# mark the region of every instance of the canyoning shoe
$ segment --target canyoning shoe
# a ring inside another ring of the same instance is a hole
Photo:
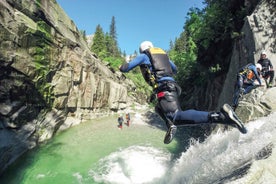
[[[176,133],[177,129],[178,128],[174,125],[171,125],[167,132],[165,136],[164,141],[165,144],[169,144],[173,139]]]
[[[247,133],[247,130],[243,124],[243,123],[238,117],[234,111],[231,107],[230,105],[226,104],[224,104],[221,109],[221,111],[225,116],[225,121],[231,126],[233,126],[239,129],[240,132],[244,134]]]

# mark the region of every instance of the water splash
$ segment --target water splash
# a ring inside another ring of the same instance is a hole
[[[166,151],[148,146],[132,146],[114,153],[100,160],[96,169],[90,171],[90,176],[97,182],[117,184],[117,183],[138,184],[146,183],[151,184],[156,183],[160,184],[175,183],[183,183],[187,184],[194,183],[201,184],[227,183],[231,184],[246,183],[265,183],[269,181],[276,184],[276,171],[274,167],[276,160],[275,150],[273,153],[273,144],[276,140],[276,126],[274,122],[276,116],[276,112],[268,117],[261,118],[246,125],[248,130],[248,134],[241,134],[236,128],[226,132],[218,131],[210,136],[202,143],[195,141],[191,141],[191,145],[187,151],[182,153],[179,159],[172,160],[172,155]],[[267,159],[260,158],[260,153],[265,154],[269,154],[265,149],[268,147],[272,153]]]
[[[101,159],[97,165],[97,170],[91,170],[90,174],[96,182],[110,183],[115,184],[132,184],[151,183],[157,180],[161,177],[164,176],[167,171],[170,162],[171,154],[167,151],[148,146],[132,146],[114,153],[105,158]]]
[[[246,169],[250,168],[251,163],[258,164],[256,159],[261,151],[268,146],[271,146],[276,139],[276,129],[274,121],[276,114],[274,114],[269,117],[258,119],[260,120],[253,121],[247,124],[248,132],[247,134],[240,134],[238,130],[234,129],[230,131],[222,133],[218,132],[212,135],[203,143],[199,143],[197,142],[184,153],[174,166],[170,181],[172,183],[183,183],[187,184],[192,183],[202,184],[211,183],[225,183],[234,181],[245,176],[248,171],[242,172]],[[274,168],[274,175],[276,172]]]

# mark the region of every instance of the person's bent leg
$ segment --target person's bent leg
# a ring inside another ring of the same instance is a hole
[[[176,112],[174,118],[173,116],[173,121],[174,121],[176,125],[194,125],[198,124],[207,123],[209,122],[209,117],[208,119],[209,112],[203,111],[199,111],[191,109],[190,110],[182,111],[178,111]]]
[[[243,93],[244,93],[244,90],[243,86],[244,84],[242,75],[238,75],[237,77],[237,81],[235,85],[235,89],[233,97],[233,105],[232,105],[234,109],[238,106],[239,100]]]
[[[166,117],[159,106],[157,105],[155,108],[155,110],[160,117],[164,120],[168,129],[165,135],[163,143],[164,142],[165,144],[169,144],[173,139],[176,133],[177,129],[177,128],[170,119],[171,118]]]
[[[163,121],[165,121],[167,128],[171,127],[170,126],[174,125],[172,121],[164,115],[164,114],[161,109],[157,104],[155,107],[155,112],[161,117]]]
[[[173,139],[176,133],[177,129],[178,128],[174,125],[173,118],[176,111],[181,110],[180,105],[178,99],[178,95],[176,91],[164,91],[162,92],[163,94],[158,99],[158,103],[156,111],[158,112],[159,110],[159,114],[166,123],[167,127],[168,127],[168,131],[167,131],[165,136],[164,141],[165,144],[169,144]]]
[[[253,85],[247,85],[245,89],[244,94],[248,94],[249,93],[254,89],[256,88],[256,86],[252,84]]]
[[[240,93],[240,89],[238,88],[236,88],[236,92],[235,90],[233,97],[233,103],[232,101],[233,105],[232,105],[234,109],[237,108],[239,101],[240,97],[241,97]]]
[[[174,119],[175,124],[178,125],[194,125],[207,123],[211,123],[224,124],[234,126],[238,128],[242,133],[246,133],[247,131],[243,125],[242,121],[238,118],[231,106],[227,104],[224,104],[221,109],[220,112],[214,112],[198,111],[194,110],[180,111],[176,112]]]
[[[270,75],[269,83],[269,87],[272,87],[273,83],[274,75],[274,70],[270,70],[272,71],[269,71],[269,77]]]

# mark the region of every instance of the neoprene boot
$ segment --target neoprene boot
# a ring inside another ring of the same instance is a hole
[[[157,105],[155,108],[155,110],[158,114],[165,122],[168,129],[166,133],[164,138],[164,142],[165,144],[169,144],[173,139],[177,131],[177,128],[169,118],[165,116],[161,110]]]
[[[166,144],[169,144],[173,139],[176,133],[177,129],[178,128],[174,125],[171,125],[166,133],[164,140],[165,145]]]
[[[219,112],[211,112],[210,114],[209,112],[209,117],[208,117],[210,122],[212,123],[216,123],[227,124],[223,122],[225,122],[225,115],[224,117],[223,113]]]
[[[241,133],[245,134],[247,131],[243,124],[243,123],[238,117],[235,113],[233,109],[232,109],[230,105],[226,104],[224,104],[221,109],[220,112],[213,112],[209,114],[209,118],[212,124],[213,123],[218,123],[232,126],[238,128]]]

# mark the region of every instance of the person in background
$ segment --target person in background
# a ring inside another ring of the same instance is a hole
[[[121,113],[118,117],[118,128],[122,129],[122,127],[124,120],[122,115]]]
[[[233,97],[233,106],[232,104],[233,109],[237,109],[235,108],[237,107],[241,96],[245,94],[248,94],[253,89],[257,87],[257,86],[255,83],[256,79],[258,81],[259,85],[262,85],[262,83],[259,75],[262,69],[262,66],[259,64],[258,63],[255,65],[251,63],[249,63],[241,68],[237,74],[237,80],[235,85],[235,89]]]
[[[260,57],[260,58],[257,63],[261,64],[262,68],[261,72],[262,76],[265,80],[267,83],[267,87],[269,88],[272,87],[273,84],[274,74],[273,66],[271,62],[267,57],[267,55],[265,51],[262,51]],[[269,81],[268,83],[267,81],[269,77]]]
[[[157,103],[155,107],[155,110],[165,122],[168,130],[167,131],[164,140],[164,144],[169,144],[173,139],[175,135],[177,130],[177,126],[184,125],[195,125],[207,123],[219,123],[229,125],[236,127],[243,133],[247,132],[246,128],[244,127],[242,123],[234,112],[230,105],[224,104],[219,112],[214,112],[198,111],[193,109],[182,111],[180,105],[178,97],[181,93],[181,89],[176,82],[173,76],[177,72],[177,68],[175,64],[170,60],[168,56],[163,49],[159,48],[153,46],[152,42],[148,41],[145,41],[141,43],[139,48],[140,54],[128,63],[123,64],[119,68],[121,72],[128,72],[134,68],[139,66],[142,74],[146,82],[153,88],[153,92],[157,98]]]
[[[126,123],[128,127],[130,124],[130,114],[128,113],[126,113]]]

